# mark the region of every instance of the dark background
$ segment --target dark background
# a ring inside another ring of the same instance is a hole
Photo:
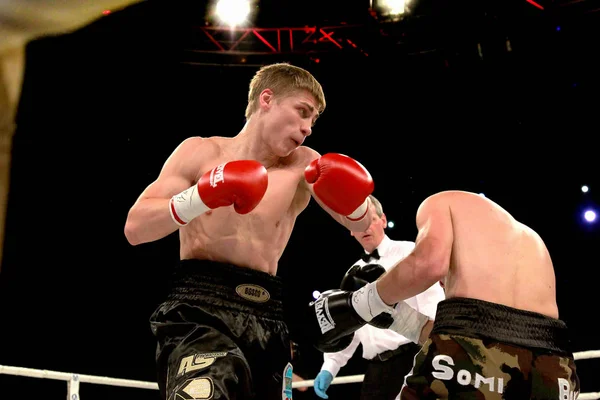
[[[131,247],[122,234],[127,212],[141,191],[157,176],[163,162],[186,136],[234,135],[242,128],[249,80],[260,65],[283,60],[308,68],[324,86],[328,107],[305,144],[322,153],[339,152],[353,156],[365,165],[375,178],[375,195],[382,201],[387,217],[397,225],[387,233],[392,239],[415,240],[415,210],[425,197],[440,190],[457,189],[484,193],[543,236],[555,263],[560,316],[572,328],[575,351],[597,349],[595,326],[599,228],[581,220],[583,208],[598,204],[600,185],[597,162],[598,24],[597,2],[540,2],[544,11],[525,1],[453,2],[414,1],[412,13],[399,23],[387,24],[368,15],[368,2],[270,0],[261,2],[257,26],[294,27],[357,23],[362,27],[354,32],[361,49],[314,48],[296,53],[238,54],[211,52],[194,29],[204,24],[203,2],[149,1],[109,15],[72,34],[35,40],[27,47],[27,65],[14,148],[3,263],[0,278],[0,364],[154,382],[154,342],[147,319],[164,295],[164,282],[179,253],[176,233],[158,242]],[[286,280],[288,321],[295,331],[302,326],[292,316],[312,299],[312,291],[337,287],[342,275],[362,252],[358,243],[313,202],[299,218],[278,272]],[[65,382],[0,375],[0,398],[65,397]],[[81,399],[158,399],[158,391],[81,384]],[[322,355],[302,344],[294,369],[306,379],[314,379],[321,365]],[[578,361],[583,392],[600,391],[595,372],[600,365],[597,360]],[[357,398],[357,384],[331,386],[329,398]],[[338,376],[364,373],[361,349]],[[312,391],[294,394],[297,398],[316,398]],[[588,194],[579,190],[584,183],[590,187]],[[505,50],[508,37],[512,51]]]

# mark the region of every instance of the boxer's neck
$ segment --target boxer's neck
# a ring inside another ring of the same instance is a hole
[[[239,159],[253,159],[259,161],[267,168],[275,166],[280,163],[281,157],[274,153],[269,144],[265,142],[261,134],[261,123],[254,118],[250,118],[239,133],[232,139],[230,150],[234,158]]]

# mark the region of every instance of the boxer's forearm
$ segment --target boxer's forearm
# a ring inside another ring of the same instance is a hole
[[[368,207],[364,216],[364,217],[356,221],[350,219],[343,215],[337,213],[327,206],[315,196],[311,186],[307,185],[310,192],[314,200],[318,203],[321,208],[334,218],[335,222],[336,221],[349,230],[353,232],[362,232],[366,231],[369,227],[372,221],[374,211],[373,213],[372,207]]]
[[[129,211],[125,227],[125,236],[130,244],[135,245],[155,241],[163,238],[174,232],[179,228],[174,222],[169,211],[169,199],[144,199],[137,202]]]
[[[417,253],[414,251],[398,263],[384,274],[377,282],[377,290],[382,300],[388,305],[392,305],[404,300],[422,293],[438,281],[436,269],[430,269],[418,258]]]

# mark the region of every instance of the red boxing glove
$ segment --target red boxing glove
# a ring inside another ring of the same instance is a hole
[[[171,198],[170,205],[171,216],[178,225],[182,226],[203,213],[211,209],[233,205],[235,211],[239,214],[246,214],[253,210],[263,198],[268,186],[268,176],[266,168],[258,162],[253,160],[241,160],[224,163],[205,173],[196,184]]]
[[[305,168],[305,178],[308,183],[313,184],[313,190],[316,196],[328,207],[334,211],[352,220],[361,220],[368,210],[368,196],[374,191],[374,183],[370,174],[359,162],[347,156],[336,153],[328,153],[313,161]]]

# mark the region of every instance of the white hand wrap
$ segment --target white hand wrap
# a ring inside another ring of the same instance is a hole
[[[389,328],[417,344],[419,344],[419,340],[423,326],[429,321],[429,317],[417,311],[406,303],[403,301],[397,304],[392,314],[394,321]]]
[[[363,203],[362,205],[361,205],[349,215],[345,217],[352,221],[357,221],[362,220],[367,213],[370,203],[370,201],[368,197],[367,198]]]
[[[198,187],[196,183],[193,186],[172,197],[169,203],[169,208],[173,221],[180,226],[185,226],[193,219],[211,209],[203,203],[198,192]]]
[[[352,305],[361,318],[368,322],[383,312],[393,313],[395,309],[383,302],[378,293],[376,286],[376,281],[364,286],[360,289],[352,294]]]

